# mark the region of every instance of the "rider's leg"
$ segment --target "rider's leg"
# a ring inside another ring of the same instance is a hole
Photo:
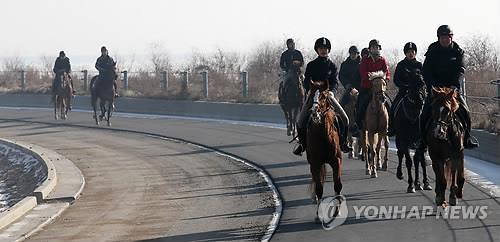
[[[461,94],[459,99],[460,103],[460,106],[458,110],[459,115],[463,121],[464,125],[465,125],[464,130],[465,131],[464,138],[464,147],[469,149],[478,147],[479,145],[476,138],[471,136],[470,134],[471,128],[471,119],[469,109],[467,104],[465,100]]]
[[[387,93],[384,93],[384,94],[386,98],[384,103],[386,108],[387,109],[389,118],[388,123],[388,130],[387,135],[390,136],[394,136],[394,132],[392,127],[392,123],[393,119],[391,117],[392,102],[391,98],[389,97]]]
[[[298,140],[299,144],[293,152],[296,155],[301,155],[303,151],[305,151],[306,142],[306,138],[307,124],[309,116],[310,108],[312,104],[312,100],[313,96],[309,92],[306,96],[306,99],[299,114],[299,116],[297,122],[297,126]]]
[[[369,89],[361,88],[359,93],[358,100],[356,104],[356,122],[358,126],[359,129],[362,129],[362,124],[365,114],[366,109],[370,98],[370,91]]]
[[[342,134],[340,135],[341,141],[341,150],[346,153],[352,151],[352,147],[350,147],[347,137],[348,136],[349,120],[349,119],[347,115],[342,107],[339,103],[334,96],[333,92],[329,92],[329,97],[333,106],[334,109],[340,118],[343,124],[342,131],[338,133]]]
[[[389,117],[389,129],[388,134],[389,136],[393,136],[395,132],[393,125],[394,124],[396,108],[406,92],[402,92],[404,91],[400,89],[395,98],[391,107]]]

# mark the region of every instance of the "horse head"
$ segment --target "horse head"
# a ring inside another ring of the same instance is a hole
[[[422,105],[426,95],[425,83],[422,75],[419,69],[416,68],[412,70],[407,70],[410,81],[408,87],[408,98],[411,103],[419,105]]]
[[[325,114],[331,109],[331,106],[329,96],[329,86],[328,81],[311,81],[311,93],[314,93],[313,104],[311,110],[311,119],[314,124],[320,124],[323,122]]]
[[[434,137],[443,140],[447,140],[448,136],[448,128],[452,125],[455,118],[455,112],[458,110],[459,106],[458,96],[459,94],[457,90],[453,88],[441,87],[433,87],[432,92],[432,118],[436,124],[434,131]]]
[[[382,71],[378,71],[376,72],[372,72],[368,73],[369,78],[372,82],[372,89],[373,97],[378,99],[381,103],[385,102],[385,96],[384,94],[387,88],[387,84],[385,80],[385,78],[386,74]]]

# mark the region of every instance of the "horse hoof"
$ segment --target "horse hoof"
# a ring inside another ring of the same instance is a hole
[[[388,167],[386,166],[382,166],[381,171],[387,171],[388,169]]]
[[[370,171],[368,170],[366,170],[365,173],[366,175],[370,175]]]
[[[321,224],[321,221],[317,215],[314,220],[314,223],[317,224]]]
[[[415,193],[416,192],[415,188],[411,185],[409,185],[409,187],[407,189],[407,193]]]
[[[457,201],[456,197],[451,197],[451,196],[450,194],[449,200],[449,204],[452,206],[456,206],[457,205]]]
[[[433,189],[431,185],[428,183],[424,183],[424,185],[423,189],[426,190],[432,190]]]
[[[404,178],[401,168],[401,167],[398,166],[396,175],[399,180],[403,180]]]
[[[423,190],[423,188],[420,183],[421,182],[415,182],[415,189],[418,190]]]
[[[378,176],[376,172],[372,172],[371,177],[372,178],[377,178]]]

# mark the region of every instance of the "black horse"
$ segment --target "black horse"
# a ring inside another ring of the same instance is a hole
[[[407,94],[397,103],[395,103],[396,106],[394,114],[394,126],[396,137],[395,139],[399,161],[397,169],[397,179],[403,179],[404,177],[402,171],[402,163],[403,157],[405,157],[408,176],[408,184],[407,193],[414,193],[415,189],[420,190],[431,190],[432,188],[429,184],[426,169],[426,164],[424,156],[425,150],[416,149],[413,159],[413,163],[415,167],[415,179],[414,181],[411,173],[412,163],[412,159],[410,155],[410,149],[415,149],[415,145],[420,138],[419,135],[419,120],[426,94],[425,83],[419,69],[412,70],[406,70],[410,78]],[[423,179],[424,187],[422,187],[419,178],[419,164],[423,170]]]
[[[113,108],[114,110],[115,95],[114,82],[117,76],[116,67],[115,65],[110,71],[103,72],[98,76],[93,77],[91,81],[91,104],[93,108],[94,112],[94,118],[96,122],[96,125],[99,125],[99,121],[101,121],[105,118],[108,126],[111,126],[110,117],[111,119]],[[101,114],[97,117],[97,100],[99,99]]]

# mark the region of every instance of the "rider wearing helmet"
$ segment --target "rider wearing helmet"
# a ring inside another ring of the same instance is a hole
[[[367,48],[363,48],[361,51],[361,56],[362,60],[364,58],[368,58],[369,56],[369,49]]]
[[[302,66],[303,66],[304,62],[303,56],[300,51],[295,49],[295,45],[294,40],[290,38],[286,40],[287,50],[283,52],[280,58],[280,67],[283,73],[282,80],[279,85],[279,95],[280,101],[284,90],[283,90],[287,85],[284,84],[290,79],[289,72],[297,68],[298,68],[299,73]]]
[[[409,42],[404,45],[403,51],[404,49],[405,58],[397,64],[393,78],[395,84],[399,89],[397,94],[393,102],[394,104],[392,107],[391,112],[390,119],[394,120],[395,108],[400,100],[405,96],[408,90],[409,84],[411,80],[409,74],[415,70],[422,74],[422,63],[416,60],[417,47],[414,42]],[[391,125],[389,134],[394,132]]]
[[[318,55],[316,59],[308,63],[306,69],[304,81],[304,87],[307,93],[306,101],[300,113],[297,125],[299,144],[293,153],[300,156],[305,149],[306,143],[305,144],[306,139],[307,123],[309,116],[310,107],[312,106],[312,99],[315,95],[309,92],[311,81],[327,81],[329,85],[331,103],[336,112],[339,116],[343,125],[339,133],[342,152],[349,152],[353,149],[348,145],[347,138],[347,130],[349,126],[349,120],[345,112],[335,98],[333,93],[336,93],[338,87],[337,72],[337,66],[328,58],[331,48],[331,42],[326,38],[323,37],[316,40],[314,48]]]
[[[71,71],[71,66],[69,58],[66,56],[64,51],[60,51],[59,53],[59,57],[57,58],[56,59],[54,64],[53,71],[55,73],[55,77],[52,84],[52,90],[54,94],[55,87],[55,80],[59,78],[65,73],[67,73],[70,80],[70,81],[71,88],[73,96],[75,94],[75,90],[74,88],[73,81],[70,75]],[[69,108],[71,111],[72,107],[72,96],[70,96]],[[53,100],[55,97],[53,94]]]
[[[106,72],[108,72],[112,71],[116,64],[116,63],[113,59],[113,58],[108,55],[108,51],[106,47],[102,45],[101,50],[101,56],[99,57],[98,58],[96,62],[95,67],[99,72],[99,77],[100,77],[104,76]],[[115,95],[116,96],[118,96],[116,80],[116,76],[113,85],[114,85]],[[91,83],[91,87],[93,87],[93,83]]]
[[[450,87],[460,90],[461,86],[460,83],[464,78],[465,71],[464,58],[464,52],[457,43],[453,41],[453,32],[448,25],[441,25],[437,30],[438,41],[431,44],[428,48],[423,66],[423,74],[429,94],[432,87]],[[471,126],[471,122],[469,110],[465,100],[462,95],[458,95],[460,104],[457,113],[465,127],[464,144],[464,148],[474,148],[479,146],[477,140],[470,135]],[[425,149],[427,145],[425,138],[425,128],[429,120],[431,112],[431,95],[428,95],[422,112],[420,125],[421,129],[421,140],[420,149]]]
[[[345,89],[355,88],[355,89],[359,90],[361,81],[360,72],[359,70],[361,58],[360,57],[358,48],[355,46],[351,46],[349,49],[349,56],[341,65],[339,73],[339,78],[341,82]],[[340,103],[343,107],[347,102],[348,95],[344,95],[341,99]]]
[[[361,62],[360,68],[361,82],[361,86],[358,98],[357,107],[356,120],[358,127],[362,127],[362,123],[364,119],[366,110],[367,107],[371,98],[371,92],[372,82],[369,78],[368,74],[371,72],[383,71],[386,75],[385,80],[388,81],[390,80],[390,73],[387,62],[384,57],[380,55],[381,47],[379,40],[374,39],[369,42],[369,55],[367,58],[363,58]],[[390,105],[388,102],[384,102],[388,111],[390,110]],[[389,122],[389,126],[391,125]]]

